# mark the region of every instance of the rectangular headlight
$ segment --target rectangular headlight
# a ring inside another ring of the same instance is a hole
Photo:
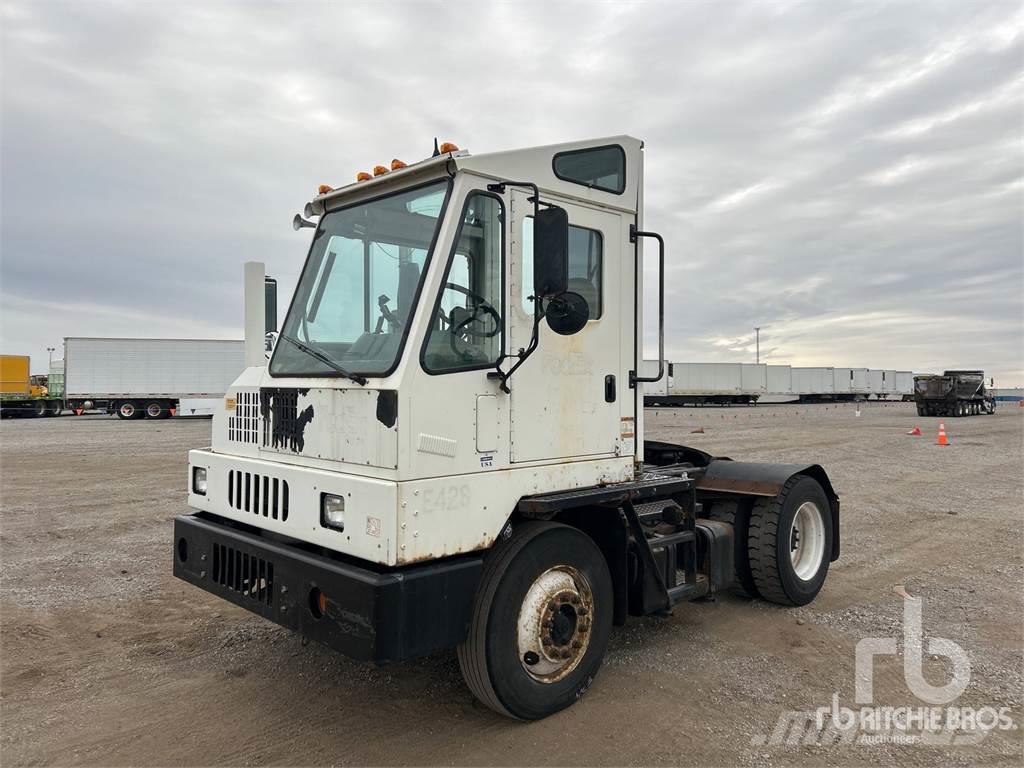
[[[206,496],[208,487],[207,476],[207,469],[203,467],[194,467],[192,475],[192,489],[194,493]]]
[[[345,498],[341,496],[325,493],[321,495],[321,521],[322,525],[339,531],[344,531]]]

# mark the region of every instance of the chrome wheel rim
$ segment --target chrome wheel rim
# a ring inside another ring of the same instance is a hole
[[[552,683],[562,679],[576,668],[586,653],[592,633],[594,614],[594,603],[592,591],[586,579],[578,569],[567,565],[557,565],[543,572],[531,585],[524,598],[519,614],[517,628],[517,649],[521,665],[530,677],[542,683]]]
[[[147,407],[147,415],[152,418],[156,418],[160,416],[162,412],[162,409],[159,405],[152,404]]]
[[[818,571],[824,558],[825,548],[825,526],[821,511],[815,503],[807,501],[798,508],[791,524],[789,534],[790,560],[796,576],[803,581],[810,581]]]
[[[120,413],[126,417],[130,417],[134,415],[135,411],[135,406],[128,404],[123,404],[120,408]]]

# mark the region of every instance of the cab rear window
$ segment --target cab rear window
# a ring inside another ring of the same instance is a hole
[[[566,152],[555,154],[553,161],[553,171],[559,179],[620,195],[625,190],[625,152],[619,145],[610,145]]]

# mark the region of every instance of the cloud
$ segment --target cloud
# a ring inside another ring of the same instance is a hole
[[[646,140],[645,227],[663,233],[668,243],[668,351],[677,360],[743,360],[752,358],[752,328],[761,325],[761,352],[777,361],[915,369],[979,365],[1002,381],[1024,384],[1022,270],[1024,46],[1021,10],[1011,3],[496,3],[316,3],[302,7],[229,1],[210,4],[12,2],[0,6],[2,86],[0,161],[0,346],[46,360],[45,350],[66,335],[241,335],[241,261],[262,259],[287,295],[301,267],[308,241],[288,224],[319,183],[339,184],[391,157],[413,160],[429,153],[434,135],[480,152],[626,132]],[[650,350],[656,349],[652,321],[644,331]]]

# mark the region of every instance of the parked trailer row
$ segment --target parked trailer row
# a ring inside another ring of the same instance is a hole
[[[663,377],[645,387],[645,404],[649,406],[664,405],[753,404],[766,395],[777,401],[824,402],[861,400],[873,397],[880,399],[913,399],[914,379],[912,372],[864,368],[796,367],[781,365],[730,363],[670,363],[665,366]],[[645,360],[644,367],[653,376],[658,372],[657,361]]]
[[[70,337],[65,339],[65,402],[75,413],[98,408],[117,414],[121,419],[166,418],[176,413],[182,399],[221,398],[244,368],[244,342],[230,340],[97,338]]]
[[[97,338],[70,337],[65,339],[64,360],[51,362],[49,376],[29,376],[29,357],[4,355],[0,369],[0,407],[5,415],[52,416],[69,409],[80,415],[84,411],[99,409],[126,419],[172,417],[184,403],[188,414],[211,413],[210,400],[220,401],[230,385],[244,369],[244,345],[243,341],[162,339]]]

